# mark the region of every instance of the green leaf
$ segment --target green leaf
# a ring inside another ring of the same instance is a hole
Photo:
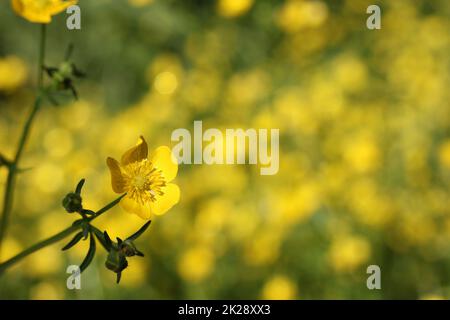
[[[83,179],[81,179],[77,185],[75,192],[76,194],[80,195],[81,193],[82,188],[85,182],[85,181],[84,177]]]
[[[126,239],[129,240],[136,240],[140,235],[144,233],[151,223],[151,220],[145,224],[135,233]]]
[[[81,212],[86,215],[87,215],[91,216],[95,214],[95,212],[91,210],[85,209],[84,208]]]
[[[84,224],[82,227],[82,231],[84,240],[86,240],[89,235],[90,229],[89,225],[88,224]]]
[[[80,266],[80,272],[83,272],[89,265],[92,261],[95,254],[96,249],[96,245],[94,236],[91,233],[90,240],[90,246],[87,254],[85,258]]]
[[[83,236],[83,232],[78,232],[74,237],[67,245],[62,248],[62,251],[69,249],[79,242]]]
[[[79,220],[75,220],[72,225],[73,226],[78,226],[82,224],[83,222],[84,224],[84,220],[82,219],[77,219]]]
[[[115,200],[99,210],[90,218],[92,219],[102,214],[110,209],[116,205],[120,202],[122,198],[126,196],[126,193],[125,193]]]
[[[144,254],[138,250],[136,248],[136,255],[142,257],[144,257]]]
[[[104,235],[105,241],[108,247],[111,248],[113,247],[113,245],[112,241],[106,231],[104,231]]]
[[[104,233],[101,232],[101,231],[94,227],[91,228],[94,233],[96,237],[105,249],[105,250],[110,251],[111,248],[108,243],[105,239]]]
[[[116,283],[119,284],[121,277],[121,272],[118,272],[117,275]]]

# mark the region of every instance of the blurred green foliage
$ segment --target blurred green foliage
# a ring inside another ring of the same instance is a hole
[[[103,267],[104,255],[97,258],[82,279],[82,291],[66,290],[67,265],[80,263],[87,247],[64,254],[57,245],[35,254],[0,278],[0,298],[62,299],[259,298],[311,299],[450,298],[450,214],[449,59],[449,1],[410,0],[376,1],[382,8],[382,30],[371,31],[366,28],[366,9],[373,1],[246,0],[190,1],[161,0],[81,0],[82,30],[67,31],[64,13],[56,17],[49,27],[47,64],[57,66],[70,42],[75,45],[74,60],[89,76],[77,84],[81,100],[58,108],[48,106],[40,113],[25,155],[24,166],[33,168],[20,176],[12,221],[1,260],[66,227],[73,220],[60,206],[61,199],[83,176],[87,181],[84,191],[89,208],[98,208],[113,198],[105,157],[118,156],[143,133],[152,148],[170,144],[171,131],[180,127],[191,129],[193,120],[203,120],[205,127],[230,128],[280,128],[280,172],[275,176],[261,176],[255,166],[215,166],[181,165],[177,181],[183,194],[180,203],[165,216],[157,218],[138,244],[147,257],[131,262],[118,287],[113,276]],[[39,27],[14,15],[7,0],[0,3],[0,152],[10,157],[34,93]],[[97,222],[114,237],[131,234],[143,221],[116,208]],[[382,267],[382,291],[366,289],[366,267],[374,263]],[[7,172],[0,168],[1,192]]]

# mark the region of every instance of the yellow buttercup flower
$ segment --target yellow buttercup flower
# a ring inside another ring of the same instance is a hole
[[[12,5],[13,9],[16,13],[24,18],[29,21],[35,23],[50,23],[53,15],[60,13],[78,2],[77,0],[29,0],[12,0]]]
[[[171,151],[167,146],[158,147],[150,159],[148,157],[148,147],[146,142],[142,136],[138,140],[137,145],[123,154],[120,163],[115,159],[108,157],[107,164],[111,173],[112,189],[117,193],[128,193],[121,201],[120,204],[125,211],[136,214],[144,219],[150,219],[153,214],[160,215],[165,213],[173,206],[179,202],[180,194],[179,188],[176,184],[170,183],[177,175],[178,167],[176,160]]]

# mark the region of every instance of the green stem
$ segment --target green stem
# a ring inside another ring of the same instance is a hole
[[[73,233],[78,230],[82,228],[82,224],[75,224],[54,235],[33,245],[15,256],[4,262],[0,264],[0,276],[9,268],[24,258],[31,254],[40,250],[65,238]],[[89,220],[90,222],[98,217],[119,203],[120,201],[126,194],[124,194],[119,197],[101,209],[96,212]]]
[[[63,239],[71,234],[80,228],[80,226],[71,226],[49,238],[37,243],[13,257],[1,264],[0,265],[0,275],[10,267],[24,258],[33,253],[47,246],[57,242]]]
[[[39,53],[39,59],[38,64],[39,62],[38,69],[38,88],[41,89],[43,85],[44,70],[45,58],[45,51],[46,45],[45,47],[46,41],[46,24],[41,24],[40,48]]]
[[[1,218],[0,223],[0,255],[1,253],[1,247],[3,243],[13,205],[14,194],[16,179],[19,163],[35,117],[41,106],[41,96],[40,91],[42,90],[43,80],[43,69],[45,57],[46,28],[46,24],[42,24],[40,35],[38,77],[38,93],[35,102],[24,126],[13,162],[8,165],[8,173],[7,177]]]

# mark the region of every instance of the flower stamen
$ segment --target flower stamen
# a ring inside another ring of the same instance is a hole
[[[129,197],[136,201],[138,203],[142,205],[150,201],[155,202],[157,195],[162,196],[164,193],[163,189],[166,185],[166,182],[161,170],[154,167],[152,163],[146,159],[142,160],[142,161],[131,163],[122,168],[125,182],[125,188]]]

